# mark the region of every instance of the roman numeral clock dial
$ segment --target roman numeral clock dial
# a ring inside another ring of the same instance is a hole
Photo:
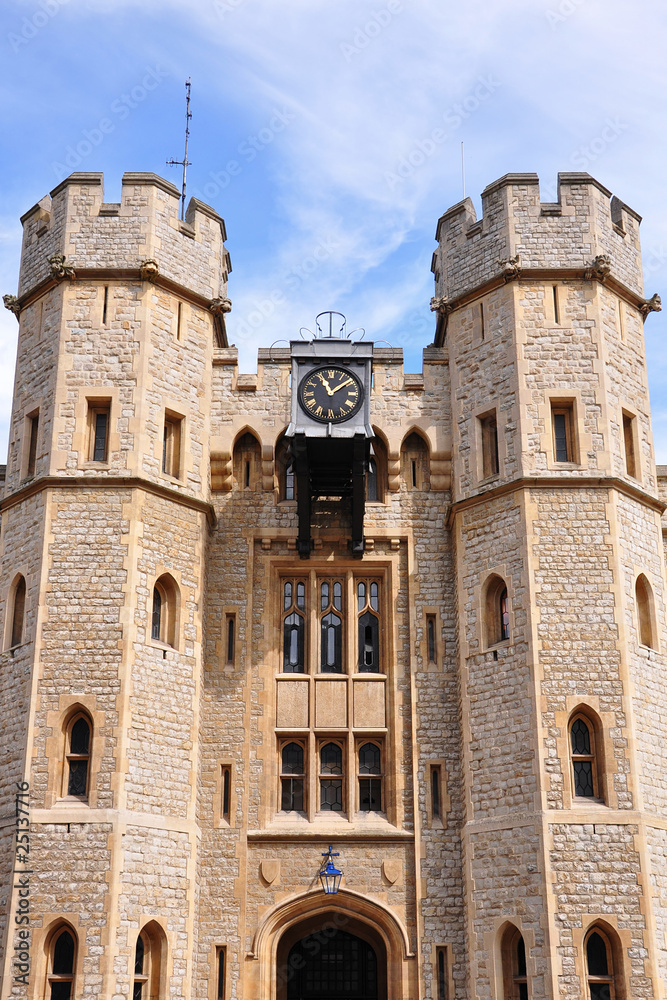
[[[350,419],[359,409],[363,401],[363,387],[358,377],[346,368],[333,366],[320,368],[312,371],[303,378],[298,388],[298,398],[302,409],[316,421],[338,423]]]

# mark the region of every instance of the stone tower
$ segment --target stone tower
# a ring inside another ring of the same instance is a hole
[[[124,174],[121,204],[104,204],[101,174],[73,174],[25,216],[19,296],[6,298],[21,324],[2,523],[0,697],[3,731],[0,777],[0,998],[138,1000],[623,1000],[666,997],[667,949],[665,598],[659,481],[653,459],[642,323],[657,301],[644,299],[637,215],[587,174],[561,174],[558,203],[541,203],[535,174],[509,174],[485,189],[481,221],[467,199],[441,216],[434,255],[436,334],[418,375],[403,372],[402,350],[352,342],[344,333],[259,351],[257,374],[242,374],[225,332],[229,262],[222,219],[194,198],[180,221],[178,189],[153,174]],[[308,441],[308,394],[343,404],[349,384],[364,396],[364,443],[349,467],[325,461],[335,429],[324,421]],[[324,893],[318,876],[331,845],[342,878],[337,893]]]

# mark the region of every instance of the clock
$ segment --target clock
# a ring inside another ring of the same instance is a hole
[[[359,410],[363,402],[363,386],[359,378],[348,369],[335,365],[330,365],[311,370],[301,381],[298,388],[298,401],[304,411],[314,420],[324,423],[340,423],[349,419]]]

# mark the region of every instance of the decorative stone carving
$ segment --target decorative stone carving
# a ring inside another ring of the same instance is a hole
[[[260,874],[263,881],[268,885],[272,884],[280,877],[280,861],[276,860],[262,860],[260,863]]]
[[[230,312],[232,308],[232,303],[229,298],[217,297],[212,299],[208,309],[215,315],[225,314]]]
[[[439,297],[433,297],[430,302],[430,310],[442,315],[446,315],[451,311],[451,307],[446,296],[441,296]]]
[[[657,312],[662,310],[661,299],[660,294],[655,293],[651,298],[646,300],[639,308],[643,318],[646,319],[650,312],[656,311]]]
[[[76,276],[74,268],[70,265],[66,264],[66,257],[62,254],[54,254],[47,259],[50,267],[52,277],[58,280],[66,278],[74,280]]]
[[[384,860],[382,863],[382,873],[385,879],[392,885],[398,881],[401,873],[401,862],[398,860]]]
[[[140,262],[140,271],[141,279],[153,282],[159,274],[159,266],[156,260],[152,259],[147,259]]]
[[[611,258],[607,255],[602,254],[596,256],[593,261],[589,263],[588,267],[585,273],[585,280],[597,280],[603,283],[611,272]]]
[[[521,274],[520,261],[520,256],[518,253],[516,256],[505,260],[498,260],[498,264],[501,269],[503,279],[507,283],[518,278]]]
[[[5,294],[3,297],[3,301],[5,308],[12,312],[18,319],[21,309],[21,307],[17,296],[10,294]]]

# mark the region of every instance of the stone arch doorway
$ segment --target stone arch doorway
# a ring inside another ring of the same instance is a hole
[[[277,1000],[387,1000],[387,954],[383,939],[372,927],[348,915],[335,911],[296,923],[281,938],[277,949],[276,968]]]
[[[279,903],[265,913],[256,929],[246,961],[247,995],[260,1000],[288,1000],[287,988],[290,973],[289,958],[293,947],[299,942],[319,933],[326,937],[336,931],[344,931],[371,946],[377,961],[377,1000],[405,1000],[418,994],[417,956],[410,946],[410,939],[405,924],[384,902],[343,887],[337,895],[326,895],[320,890],[297,894]],[[308,942],[308,948],[313,949],[317,942]],[[333,994],[328,1000],[340,1000]],[[326,995],[316,1000],[325,1000]]]

